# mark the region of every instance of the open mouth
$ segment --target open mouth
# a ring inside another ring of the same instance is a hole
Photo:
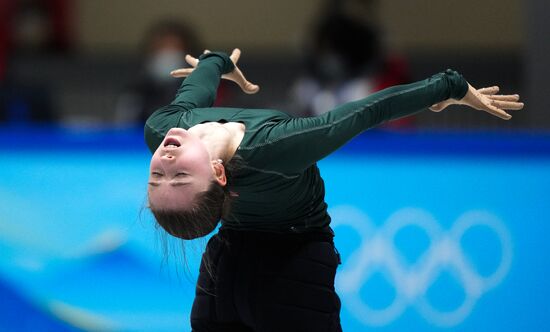
[[[172,137],[167,137],[164,142],[164,147],[175,148],[176,148],[181,146],[181,144],[176,138]]]

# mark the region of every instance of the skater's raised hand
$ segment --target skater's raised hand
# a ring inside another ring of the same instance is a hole
[[[457,104],[466,105],[475,109],[487,112],[502,119],[509,120],[512,116],[505,111],[521,110],[525,104],[519,101],[520,97],[518,94],[506,95],[497,94],[499,91],[499,87],[495,86],[484,88],[476,89],[468,83],[468,91],[463,98],[459,100],[453,99],[448,99],[446,100],[431,106],[430,110],[438,113],[450,105]]]
[[[241,70],[238,68],[237,63],[241,55],[241,51],[237,48],[231,52],[230,58],[235,66],[234,70],[229,73],[225,74],[220,77],[223,79],[230,80],[234,82],[239,85],[244,92],[248,94],[253,94],[259,91],[259,86],[248,81],[245,77]],[[177,78],[189,76],[198,64],[200,60],[190,55],[186,55],[185,59],[187,63],[192,67],[190,68],[184,68],[175,70],[170,73],[172,76]],[[208,49],[203,52],[206,54],[210,52]]]

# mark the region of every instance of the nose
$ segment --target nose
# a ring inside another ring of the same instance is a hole
[[[175,160],[175,156],[174,156],[170,154],[165,154],[161,156],[161,159],[165,161],[173,161]]]

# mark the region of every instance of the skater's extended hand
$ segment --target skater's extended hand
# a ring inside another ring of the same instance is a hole
[[[234,49],[230,56],[230,58],[235,66],[234,70],[229,73],[222,75],[222,79],[230,80],[236,83],[245,93],[249,94],[253,94],[259,91],[259,86],[251,83],[245,77],[239,68],[238,69],[237,63],[240,57],[241,53],[240,49]],[[180,78],[189,76],[198,64],[200,60],[190,55],[186,55],[185,59],[188,64],[192,66],[191,68],[187,68],[177,69],[169,73],[174,77]],[[209,50],[205,50],[204,53],[209,53]]]
[[[476,89],[469,84],[468,85],[468,91],[464,97],[461,100],[451,99],[446,100],[431,106],[430,109],[435,112],[440,112],[448,106],[454,104],[466,105],[475,109],[487,112],[502,119],[509,120],[512,116],[505,111],[510,110],[521,110],[525,104],[519,101],[520,96],[518,94],[510,95],[498,95],[499,90],[498,86]]]

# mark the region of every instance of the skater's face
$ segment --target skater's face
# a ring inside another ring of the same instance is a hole
[[[217,162],[211,160],[210,154],[201,140],[183,128],[171,128],[151,159],[148,189],[149,203],[157,209],[170,210],[185,210],[192,206],[196,194],[206,191],[215,179],[215,174],[223,171],[223,167]]]

